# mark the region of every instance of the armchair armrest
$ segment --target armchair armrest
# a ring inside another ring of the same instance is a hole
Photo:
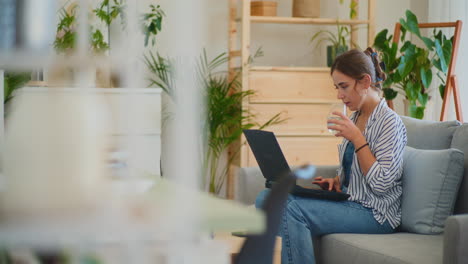
[[[265,179],[262,174],[259,167],[239,167],[235,176],[235,195],[234,199],[244,204],[251,205],[255,203],[255,199],[259,192],[265,188]]]
[[[447,264],[451,263],[457,264],[468,263],[468,214],[463,214],[461,215],[455,215],[451,216],[447,219],[445,224],[444,241],[443,259],[443,263]]]
[[[235,200],[245,204],[254,204],[256,197],[260,191],[265,188],[265,180],[259,168],[260,167],[240,167],[235,175]],[[335,177],[338,166],[317,166],[316,176],[320,176],[328,178],[331,177]],[[309,180],[298,180],[297,184],[307,187],[311,187],[316,186],[311,183],[313,181]]]

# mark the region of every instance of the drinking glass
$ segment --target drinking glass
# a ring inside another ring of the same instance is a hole
[[[339,120],[343,119],[341,117],[334,114],[332,113],[335,112],[339,112],[345,115],[346,116],[347,115],[347,111],[346,106],[344,103],[335,103],[331,105],[327,118],[327,120],[333,119],[335,120]],[[328,129],[328,131],[332,134],[334,135],[339,132],[338,131],[333,129]],[[327,126],[332,126],[336,124],[327,122]]]

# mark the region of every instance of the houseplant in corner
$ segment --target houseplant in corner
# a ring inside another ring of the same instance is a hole
[[[401,29],[401,36],[400,41],[404,41],[403,45],[399,48],[397,43],[394,43],[392,35],[387,36],[389,30],[385,29],[378,33],[374,42],[374,47],[380,52],[382,61],[386,64],[384,70],[387,75],[387,79],[383,85],[384,97],[388,100],[394,100],[398,94],[403,95],[408,102],[407,111],[410,116],[421,119],[424,117],[424,111],[429,98],[430,86],[432,82],[434,67],[442,83],[439,87],[439,91],[443,96],[443,87],[445,87],[445,79],[442,77],[446,76],[448,68],[447,64],[450,59],[452,51],[452,42],[439,31],[434,31],[432,37],[425,37],[421,35],[418,25],[417,17],[411,11],[406,10],[406,19],[400,19]],[[423,47],[418,46],[409,40],[405,40],[407,31],[424,43]]]
[[[202,92],[205,97],[206,105],[204,115],[200,120],[206,120],[202,125],[206,135],[204,140],[206,148],[202,154],[204,158],[203,164],[204,170],[207,179],[202,179],[206,187],[210,193],[220,194],[226,180],[229,166],[232,162],[238,153],[235,153],[226,159],[223,158],[229,146],[237,141],[241,136],[243,129],[247,129],[255,127],[262,129],[266,127],[283,121],[280,117],[280,113],[273,116],[266,123],[261,124],[255,121],[255,115],[250,112],[242,109],[241,104],[244,99],[253,95],[255,91],[249,90],[242,90],[239,80],[239,76],[235,76],[230,82],[226,72],[217,69],[226,63],[228,58],[225,52],[209,60],[204,50],[198,62],[198,72],[202,87]],[[158,54],[155,55],[150,53],[145,59],[146,64],[153,74],[150,80],[151,84],[160,87],[177,103],[177,99],[173,97],[174,93],[173,79],[175,70],[170,60],[165,58]],[[250,62],[261,54],[261,51],[257,51],[253,57],[248,59]],[[171,118],[170,114],[163,118],[167,121]]]

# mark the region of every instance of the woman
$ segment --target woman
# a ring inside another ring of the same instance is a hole
[[[350,233],[381,234],[392,233],[401,222],[401,210],[403,151],[407,141],[405,126],[399,116],[388,107],[384,99],[380,97],[381,85],[386,76],[382,71],[377,54],[371,47],[365,51],[351,50],[337,57],[331,68],[331,74],[337,93],[337,98],[344,102],[350,110],[355,111],[350,118],[340,113],[334,112],[342,120],[327,120],[329,129],[338,130],[336,137],[343,137],[343,142],[338,147],[341,167],[334,178],[316,177],[313,182],[325,189],[347,192],[351,196],[347,201],[339,202],[289,196],[279,232],[282,237],[282,263],[315,263],[312,236],[319,236],[334,233]],[[259,207],[268,191],[259,193],[256,204]]]

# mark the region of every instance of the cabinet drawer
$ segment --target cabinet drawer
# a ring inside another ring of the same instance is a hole
[[[256,70],[249,73],[249,89],[256,91],[256,95],[251,97],[250,102],[260,102],[269,101],[274,102],[287,100],[291,102],[311,99],[316,100],[336,100],[336,91],[334,88],[332,79],[328,71],[270,71]]]
[[[330,104],[250,104],[249,106],[252,113],[256,115],[255,120],[261,124],[263,124],[276,114],[281,112],[281,118],[286,119],[284,122],[274,125],[268,127],[267,130],[273,131],[279,135],[329,135],[327,128],[326,121],[330,108]]]
[[[111,113],[110,117],[113,122],[113,134],[123,134],[138,133],[139,135],[144,134],[161,134],[161,107],[161,95],[158,93],[143,93],[139,94],[123,93],[102,93],[101,95],[103,99],[107,104]]]
[[[278,141],[285,156],[290,166],[307,164],[320,165],[336,165],[339,163],[338,158],[338,150],[337,145],[342,142],[342,138],[338,138],[331,136],[329,137],[278,137]],[[248,151],[248,166],[258,166],[254,156],[250,149]]]

